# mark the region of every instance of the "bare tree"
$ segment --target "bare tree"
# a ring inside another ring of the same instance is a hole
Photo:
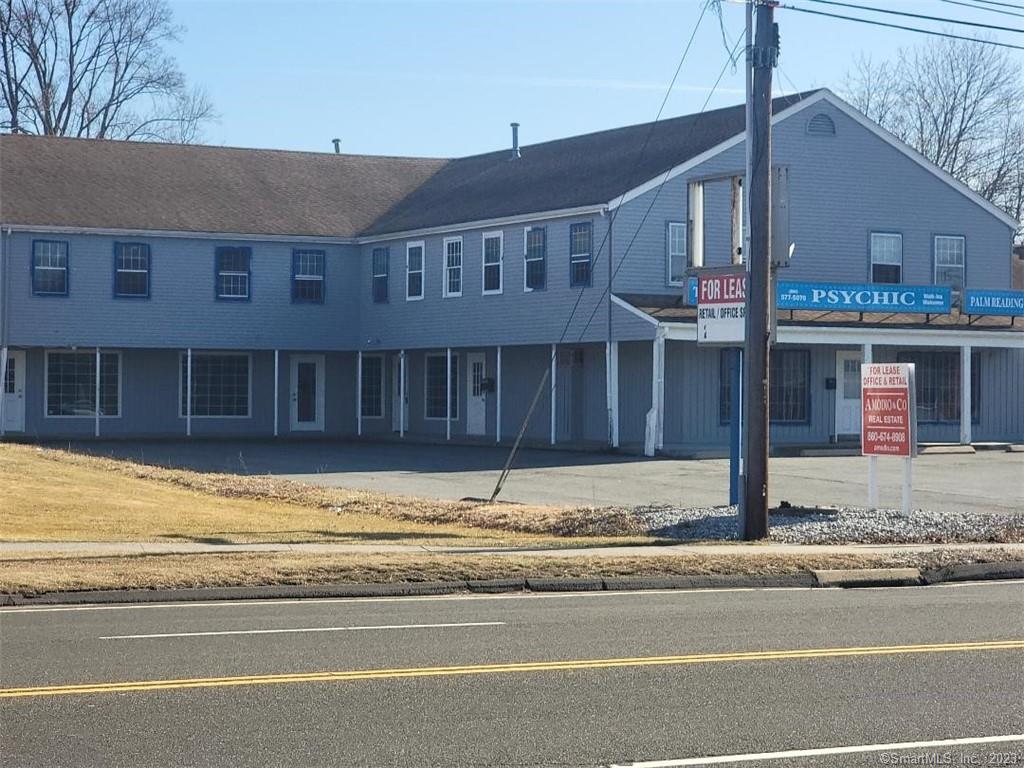
[[[1007,51],[977,42],[942,39],[898,51],[895,61],[877,62],[863,56],[857,60],[845,83],[848,96],[856,107],[956,178],[1018,219],[1024,221],[1024,101],[1024,72]],[[1024,236],[1024,229],[1018,227],[1018,236]]]
[[[166,45],[178,40],[181,32],[164,0],[0,0],[0,56],[4,72],[0,76],[0,127],[14,132],[115,139],[148,139],[191,143],[200,139],[202,127],[215,117],[209,98],[200,89],[190,89],[175,62],[165,51]]]

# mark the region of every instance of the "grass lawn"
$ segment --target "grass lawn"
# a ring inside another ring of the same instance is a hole
[[[264,553],[181,555],[148,555],[105,557],[56,556],[19,557],[0,561],[0,593],[37,593],[59,591],[146,588],[158,589],[309,584],[411,582],[506,578],[648,576],[727,574],[787,574],[822,568],[937,567],[963,562],[996,562],[1018,558],[1013,552],[989,549],[877,555],[727,555],[721,556],[691,555],[635,557],[560,557],[509,555],[349,555]]]
[[[277,542],[312,542],[538,546],[648,542],[621,512],[518,505],[491,505],[406,498],[368,492],[325,488],[267,477],[201,473],[82,455],[66,451],[26,445],[0,444],[0,541],[170,541],[228,543]]]

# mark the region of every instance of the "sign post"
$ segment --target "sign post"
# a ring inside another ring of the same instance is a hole
[[[745,270],[732,269],[728,271],[703,272],[690,283],[691,296],[695,295],[698,311],[698,343],[737,347],[730,356],[731,369],[730,380],[730,480],[729,501],[730,505],[738,504],[741,496],[741,479],[742,369],[743,361],[742,346],[745,334],[746,298],[747,275]]]
[[[861,365],[861,390],[862,408],[861,431],[862,454],[869,458],[868,479],[868,506],[875,509],[878,505],[877,456],[890,456],[904,458],[902,498],[902,511],[908,515],[912,505],[912,461],[917,453],[917,428],[914,371],[914,364],[884,363],[866,363]]]

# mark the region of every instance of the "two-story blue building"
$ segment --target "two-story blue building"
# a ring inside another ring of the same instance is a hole
[[[8,437],[371,436],[508,442],[514,438],[540,389],[527,439],[556,445],[638,447],[692,454],[719,451],[729,442],[731,354],[698,342],[689,278],[695,269],[742,263],[744,108],[737,107],[452,160],[254,150],[9,135],[0,137],[0,360],[3,364],[0,431]],[[1011,286],[1012,220],[825,89],[775,100],[773,161],[786,183],[793,260],[779,278],[794,287],[831,283],[836,295],[859,300],[781,308],[771,375],[774,444],[815,445],[855,438],[859,430],[859,364],[866,359],[916,362],[922,441],[1024,441],[1024,327]],[[895,306],[917,286],[938,286],[947,304]]]

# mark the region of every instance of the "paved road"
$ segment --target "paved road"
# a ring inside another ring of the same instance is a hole
[[[507,450],[486,446],[429,446],[393,443],[228,441],[190,442],[173,441],[143,442],[79,443],[78,449],[206,471],[270,474],[325,485],[437,498],[488,497],[507,456]],[[647,460],[639,457],[564,451],[526,450],[521,453],[503,492],[504,499],[533,503],[604,505],[653,503],[708,507],[727,503],[728,496],[728,460]],[[988,451],[975,454],[925,455],[914,461],[915,506],[936,511],[1018,512],[1024,504],[1024,453]],[[866,503],[867,460],[862,457],[773,458],[770,463],[772,503],[786,500],[799,505],[823,504],[861,506]],[[900,504],[901,461],[880,461],[881,504],[896,507]]]
[[[692,758],[802,750],[797,756],[746,763],[769,766],[877,766],[890,757],[934,752],[979,756],[1007,753],[1024,762],[1024,582],[884,590],[744,590],[709,592],[556,594],[11,609],[0,609],[0,757],[6,766],[487,766],[596,766]],[[841,755],[833,750],[865,746],[874,751]],[[915,742],[924,746],[877,747]]]

